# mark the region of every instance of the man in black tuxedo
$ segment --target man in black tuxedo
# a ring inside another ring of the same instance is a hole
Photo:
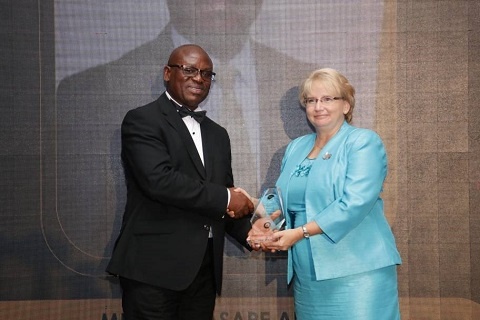
[[[217,74],[216,80],[211,86],[210,94],[201,104],[211,118],[216,120],[227,129],[232,140],[232,162],[236,184],[258,195],[261,182],[274,180],[278,173],[268,171],[273,155],[290,141],[281,120],[281,110],[291,110],[292,118],[288,117],[286,125],[296,129],[304,125],[308,131],[307,121],[294,121],[299,109],[297,96],[284,95],[300,82],[314,67],[310,64],[301,62],[253,40],[249,29],[254,22],[262,6],[262,1],[209,1],[198,0],[193,7],[190,0],[167,0],[171,20],[156,38],[126,53],[118,59],[83,71],[63,79],[57,89],[56,129],[57,137],[58,192],[59,214],[73,225],[82,225],[84,230],[95,232],[104,232],[106,223],[108,232],[116,235],[119,227],[121,214],[124,208],[125,187],[123,181],[123,172],[118,154],[120,149],[120,134],[118,128],[124,114],[134,106],[144,105],[157,98],[164,90],[163,66],[173,49],[186,43],[197,43],[207,50],[214,63]],[[245,254],[235,246],[235,242],[227,241],[226,246],[225,269],[233,272],[224,276],[225,280],[235,285],[224,287],[223,295],[268,295],[262,281],[254,278],[246,285],[236,270],[238,263],[237,257]],[[94,240],[86,239],[86,243],[97,242],[96,248],[105,247],[105,258],[111,254],[113,240],[105,246],[104,238],[100,237]],[[113,287],[96,280],[104,295],[110,295]],[[230,78],[226,77],[225,66],[236,66],[236,73]],[[242,120],[246,129],[242,134],[234,129]],[[224,91],[233,91],[235,100],[224,98]],[[108,260],[104,263],[92,263],[97,269],[104,268]],[[224,81],[235,84],[233,90],[225,88]],[[246,142],[250,143],[251,153],[244,152]],[[76,237],[82,239],[86,236],[73,229]],[[238,111],[242,112],[243,120],[238,118]]]
[[[207,97],[214,75],[212,60],[201,47],[194,45],[183,45],[173,51],[163,72],[167,90],[157,100],[146,105],[129,111],[122,122],[122,155],[127,181],[127,201],[122,228],[107,270],[110,274],[119,275],[123,294],[122,303],[126,319],[212,319],[216,294],[221,292],[224,237],[226,232],[247,248],[246,238],[250,228],[249,215],[253,210],[253,203],[242,194],[233,191],[234,184],[231,163],[230,139],[226,130],[203,114],[198,106]]]

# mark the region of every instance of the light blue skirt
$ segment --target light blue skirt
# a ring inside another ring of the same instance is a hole
[[[303,239],[295,244],[291,251],[293,260],[294,274],[293,284],[296,319],[301,320],[395,320],[400,319],[396,265],[391,266],[355,275],[319,281],[315,280],[315,276],[309,240]],[[300,225],[305,221],[294,221]]]
[[[385,320],[395,320],[400,319],[396,280],[396,266],[388,267],[356,275],[329,280],[315,281],[308,280],[307,282],[297,276],[294,280],[294,288],[295,310],[297,320]]]

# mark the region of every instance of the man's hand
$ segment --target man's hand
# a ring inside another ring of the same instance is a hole
[[[239,192],[235,192],[235,188],[229,188],[230,192],[230,201],[229,206],[227,210],[227,214],[234,219],[238,219],[243,217],[253,212],[254,206],[251,200],[243,193]]]
[[[249,199],[253,202],[254,206],[257,206],[259,199],[251,196],[247,191],[242,188],[238,187],[235,187],[233,191],[237,192],[241,192],[242,193]]]

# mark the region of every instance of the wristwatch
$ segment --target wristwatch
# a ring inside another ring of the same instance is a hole
[[[307,230],[305,225],[304,225],[301,227],[303,232],[303,237],[308,239],[310,236],[309,232]]]

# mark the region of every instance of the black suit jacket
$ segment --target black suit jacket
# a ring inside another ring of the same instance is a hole
[[[159,99],[142,107],[129,111],[122,122],[122,155],[127,181],[127,201],[121,233],[115,247],[107,271],[113,274],[173,290],[184,290],[193,280],[201,265],[207,244],[210,226],[213,233],[215,274],[218,293],[221,287],[223,254],[225,231],[246,247],[246,239],[250,226],[248,217],[235,221],[225,214],[228,198],[226,187],[234,186],[231,164],[230,141],[226,130],[207,117],[201,124],[205,166],[202,163],[190,134],[171,101],[163,93]]]

